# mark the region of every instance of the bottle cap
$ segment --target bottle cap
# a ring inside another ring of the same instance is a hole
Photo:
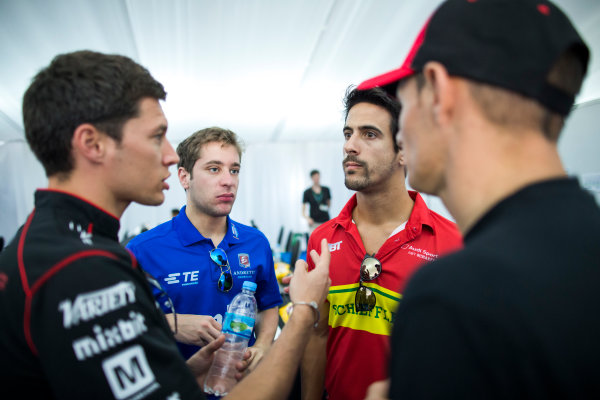
[[[256,291],[257,285],[255,282],[249,281],[244,281],[243,284],[242,288],[250,290],[254,292]]]

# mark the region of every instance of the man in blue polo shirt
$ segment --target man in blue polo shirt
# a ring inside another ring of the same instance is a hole
[[[259,311],[256,340],[252,340],[250,369],[254,368],[271,344],[278,325],[278,307],[282,302],[275,274],[271,249],[266,237],[257,229],[235,222],[228,216],[233,206],[238,188],[242,149],[236,134],[228,130],[214,127],[197,131],[178,145],[177,152],[179,156],[178,171],[179,180],[186,193],[186,204],[174,218],[132,239],[126,246],[134,253],[143,269],[156,278],[172,300],[176,314],[162,304],[170,324],[177,330],[176,337],[183,356],[187,359],[201,347],[219,336],[226,308],[236,294],[241,291],[243,281],[249,280],[257,283],[256,297]]]

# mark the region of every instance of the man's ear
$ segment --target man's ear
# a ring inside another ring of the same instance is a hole
[[[187,190],[189,187],[190,173],[183,167],[179,167],[178,170],[178,177],[181,185],[184,190]]]
[[[72,147],[75,154],[83,157],[93,163],[100,163],[105,156],[107,148],[107,140],[111,139],[105,133],[101,132],[94,126],[88,123],[84,123],[76,127],[72,139]]]
[[[405,152],[401,144],[400,143],[399,148],[396,157],[400,165],[405,167],[406,165],[406,159]]]
[[[450,120],[454,112],[454,108],[456,104],[456,92],[455,83],[443,65],[437,62],[431,61],[426,64],[423,69],[423,73],[425,80],[425,86],[431,90],[432,100],[432,108],[433,118],[436,123],[444,125]]]

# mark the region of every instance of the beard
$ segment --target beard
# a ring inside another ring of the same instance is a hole
[[[345,171],[345,186],[350,190],[366,192],[377,187],[379,183],[386,181],[391,176],[394,174],[396,167],[391,161],[387,166],[383,160],[379,161],[379,164],[372,168],[364,161],[360,161],[355,156],[349,155],[344,159],[343,164],[347,162],[353,162],[359,164],[362,168],[357,171]]]
[[[371,181],[369,172],[365,165],[364,167],[363,165],[364,175],[360,176],[354,171],[345,173],[345,182],[344,180],[345,185],[349,190],[360,191],[367,188],[371,185]]]
[[[359,171],[348,171],[344,170],[345,176],[345,180],[344,182],[346,187],[351,190],[358,191],[362,190],[368,187],[371,183],[369,166],[366,162],[360,161],[356,156],[348,155],[343,161],[343,167],[346,162],[351,162],[359,164],[363,168]]]

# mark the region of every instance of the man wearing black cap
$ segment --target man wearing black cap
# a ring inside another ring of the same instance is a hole
[[[362,83],[359,89],[381,86],[397,96],[402,105],[397,143],[405,149],[410,185],[419,191],[439,195],[465,235],[465,249],[420,269],[409,282],[394,325],[389,390],[384,382],[370,387],[369,398],[466,398],[538,399],[557,398],[599,398],[598,361],[600,357],[600,302],[596,294],[600,283],[600,211],[593,199],[564,170],[557,149],[557,139],[585,75],[590,52],[568,19],[553,3],[540,0],[449,0],[441,5],[420,34],[405,63],[400,68]]]

